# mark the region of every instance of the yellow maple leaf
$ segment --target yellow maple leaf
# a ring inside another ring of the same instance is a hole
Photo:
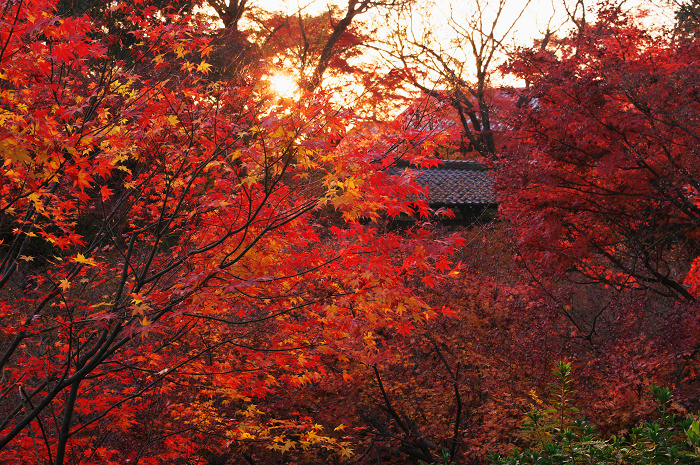
[[[184,70],[188,71],[188,72],[195,68],[195,65],[187,60],[186,60],[184,64],[182,66],[181,64],[181,69]]]
[[[74,262],[84,264],[90,266],[97,266],[97,262],[94,259],[90,258],[86,258],[84,255],[79,253],[78,255],[71,260]]]
[[[285,445],[281,446],[279,450],[283,453],[291,449],[294,449],[296,445],[296,444],[294,441],[288,440],[283,444]]]
[[[206,75],[207,74],[210,72],[210,67],[211,69],[212,65],[207,63],[204,61],[202,61],[197,67],[197,71],[201,72]]]
[[[63,279],[62,281],[61,279],[59,286],[63,292],[67,291],[71,286],[71,284],[67,279]]]

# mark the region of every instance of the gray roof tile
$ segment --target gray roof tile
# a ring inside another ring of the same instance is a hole
[[[437,167],[429,168],[407,167],[392,167],[391,171],[397,174],[401,170],[408,169],[416,176],[416,180],[420,185],[428,187],[430,204],[454,205],[495,205],[497,202],[493,184],[494,180],[492,174],[484,167],[475,162],[463,161],[444,161]]]

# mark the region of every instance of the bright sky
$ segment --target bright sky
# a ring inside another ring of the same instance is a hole
[[[451,54],[458,58],[463,49],[450,44],[454,32],[446,25],[450,16],[462,23],[473,18],[478,4],[485,5],[483,21],[488,28],[493,18],[494,8],[487,6],[497,4],[499,0],[419,0],[413,8],[417,14],[423,8],[423,17],[428,19],[434,38],[445,44],[446,49],[452,48]],[[532,45],[533,39],[541,37],[546,28],[557,31],[563,36],[566,32],[566,14],[561,0],[530,0],[529,5],[509,34],[502,42],[507,45]],[[269,10],[284,11],[292,15],[301,9],[309,14],[316,14],[327,11],[329,0],[249,0],[251,4]],[[641,4],[650,9],[651,17],[647,22],[651,25],[671,24],[673,17],[672,9],[659,7],[668,0],[626,0],[623,7],[637,10]],[[497,37],[502,36],[521,12],[528,0],[508,0],[496,31]],[[381,35],[382,25],[390,22],[380,16],[369,13],[358,16],[358,20],[373,21],[379,24],[379,34]],[[414,17],[413,26],[415,33],[420,36],[421,22]],[[342,10],[347,4],[347,0],[332,0],[329,2],[339,5]],[[586,14],[588,22],[594,20],[590,12]],[[594,4],[596,0],[586,0],[586,4]],[[464,59],[467,63],[470,55],[466,53]]]
[[[563,0],[531,0],[528,9],[519,22],[517,29],[519,37],[523,38],[523,43],[536,36],[550,24],[553,29],[561,25],[565,18],[565,12],[562,6]],[[344,0],[250,0],[250,4],[269,10],[285,11],[289,14],[297,13],[300,9],[310,14],[316,14],[327,10],[329,4],[338,5],[342,8],[348,3]],[[654,24],[670,23],[673,18],[673,10],[664,4],[668,2],[664,0],[627,0],[623,3],[625,8],[638,9],[641,5],[650,10],[651,16],[649,23]],[[436,21],[441,17],[449,17],[451,10],[457,14],[467,12],[473,7],[477,0],[441,0],[437,1],[423,0],[415,3],[420,4],[432,4],[431,13]],[[520,11],[527,0],[509,0],[503,23],[510,23]],[[498,0],[481,0],[482,4],[495,4]],[[587,0],[586,4],[594,4],[596,0]],[[365,20],[367,15],[359,16]]]

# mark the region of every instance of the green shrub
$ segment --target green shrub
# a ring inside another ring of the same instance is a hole
[[[557,381],[550,384],[552,391],[551,407],[541,411],[534,409],[526,415],[521,431],[538,447],[522,451],[516,449],[506,456],[495,455],[489,456],[489,463],[496,465],[516,465],[535,464],[539,465],[562,464],[596,465],[601,464],[649,465],[694,464],[700,463],[700,421],[693,417],[681,418],[669,411],[671,396],[669,389],[652,385],[650,392],[656,404],[657,419],[652,422],[640,424],[623,437],[614,437],[604,440],[599,437],[594,426],[582,416],[578,417],[578,410],[572,404],[573,394],[571,368],[569,363],[558,362],[553,373]]]

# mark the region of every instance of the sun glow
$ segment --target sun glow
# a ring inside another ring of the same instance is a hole
[[[294,98],[299,92],[299,86],[297,81],[294,76],[288,74],[281,73],[268,76],[266,80],[269,82],[270,87],[274,93],[283,98]]]

